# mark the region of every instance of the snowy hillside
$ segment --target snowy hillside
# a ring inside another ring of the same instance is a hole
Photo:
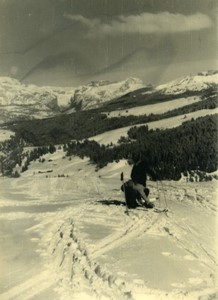
[[[136,125],[137,127],[140,126],[147,124],[149,129],[167,129],[176,127],[180,126],[183,122],[193,119],[196,119],[200,117],[205,117],[203,116],[218,114],[218,108],[214,109],[204,109],[186,114],[184,114],[177,116],[146,123]],[[123,137],[127,137],[127,133],[132,126],[126,126],[128,127],[124,127],[106,132],[89,138],[89,140],[93,140],[99,143],[100,144],[108,145],[112,143],[117,144],[122,135]]]
[[[44,299],[63,300],[145,300],[208,300],[217,299],[216,280],[216,245],[215,241],[217,204],[216,199],[216,182],[192,183],[170,181],[156,182],[147,181],[152,197],[157,197],[156,206],[168,207],[170,212],[158,214],[151,210],[132,209],[128,216],[125,212],[124,196],[120,189],[120,172],[123,171],[127,180],[131,169],[125,161],[110,164],[97,173],[87,158],[81,159],[74,157],[70,160],[63,158],[64,152],[60,149],[53,154],[44,155],[44,163],[38,161],[32,162],[27,172],[19,179],[0,178],[1,197],[0,202],[0,236],[1,270],[5,271],[0,273],[0,298],[6,300]]]
[[[123,81],[112,83],[108,81],[95,81],[87,85],[79,87],[75,92],[74,96],[71,103],[73,107],[77,107],[75,108],[83,110],[100,107],[103,103],[115,98],[119,97],[130,92],[141,88],[145,86],[141,80],[136,78],[129,78]]]
[[[195,76],[187,76],[170,82],[165,84],[159,85],[159,86],[155,88],[165,94],[179,94],[184,93],[187,91],[202,91],[209,88],[210,86],[214,85],[218,85],[218,72],[216,71],[209,71],[207,72],[202,72]]]
[[[123,109],[112,111],[113,112],[108,113],[107,117],[110,118],[115,117],[132,115],[137,116],[153,114],[162,114],[171,110],[179,108],[201,101],[201,98],[198,96],[194,96],[190,97],[179,97],[176,99],[171,100],[149,105],[150,104],[139,106],[135,106],[135,107],[123,110]]]

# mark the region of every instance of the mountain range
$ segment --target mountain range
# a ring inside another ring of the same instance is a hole
[[[194,76],[186,76],[156,87],[149,85],[145,85],[140,79],[134,78],[127,78],[126,80],[118,82],[102,81],[94,81],[89,84],[76,87],[55,87],[49,86],[41,87],[34,85],[24,85],[14,78],[4,77],[0,77],[0,121],[1,123],[23,119],[42,119],[65,113],[72,113],[76,111],[87,110],[105,107],[112,107],[123,101],[124,108],[130,105],[131,107],[138,106],[138,102],[148,99],[161,102],[162,97],[166,101],[169,96],[169,100],[173,97],[178,99],[181,95],[183,96],[187,93],[195,94],[199,96],[203,93],[211,88],[217,89],[218,83],[218,71],[208,71],[202,72]]]

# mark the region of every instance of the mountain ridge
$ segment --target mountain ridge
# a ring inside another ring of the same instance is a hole
[[[84,110],[88,109],[97,108],[102,105],[106,102],[112,99],[117,98],[125,94],[143,87],[146,87],[141,80],[137,78],[130,77],[123,81],[118,82],[98,81],[94,81],[87,85],[79,87],[75,92],[74,96],[71,102],[71,107],[80,108],[80,110]]]
[[[63,113],[73,113],[77,111],[104,108],[104,110],[121,109],[137,106],[165,101],[179,97],[179,95],[190,96],[189,92],[193,97],[196,93],[198,95],[212,87],[218,87],[218,71],[207,71],[191,76],[186,76],[164,84],[154,87],[150,85],[145,85],[140,79],[131,77],[119,82],[113,82],[104,80],[94,81],[88,84],[77,87],[57,87],[47,86],[41,87],[34,85],[24,85],[17,80],[9,77],[0,77],[0,122],[3,123],[11,121],[15,121],[25,119],[41,119],[54,116]]]

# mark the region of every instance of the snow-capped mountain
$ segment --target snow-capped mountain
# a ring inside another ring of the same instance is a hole
[[[94,81],[87,85],[82,86],[78,88],[75,92],[71,102],[71,107],[81,110],[85,110],[99,107],[104,103],[108,101],[122,96],[123,95],[138,89],[145,87],[145,86],[141,80],[137,78],[129,78],[120,82],[98,81]]]
[[[202,92],[217,84],[218,85],[218,71],[209,71],[200,73],[195,76],[188,76],[160,85],[155,88],[150,88],[147,92],[147,87],[140,79],[134,78],[129,78],[123,81],[118,82],[102,81],[94,81],[89,84],[81,86],[77,88],[73,87],[48,87],[50,86],[41,87],[33,85],[24,85],[17,80],[7,77],[0,77],[0,123],[22,119],[27,119],[44,118],[53,116],[64,111],[70,113],[79,110],[87,110],[101,107],[107,102],[121,97],[127,94],[131,95],[130,100],[136,102],[137,98],[144,98],[148,94],[157,93],[165,95],[179,95],[188,92]]]
[[[71,107],[71,112],[80,109],[82,110],[99,107],[105,102],[140,88],[144,86],[141,80],[134,78],[130,78],[124,81],[112,83],[108,81],[99,81],[91,82],[90,84],[82,86],[76,89],[72,87],[51,87],[49,86],[41,87],[33,85],[27,85],[21,84],[18,80],[7,77],[0,77],[0,123],[21,119],[25,119],[44,118],[52,116]]]
[[[27,85],[21,84],[18,80],[7,77],[0,77],[0,123],[20,119],[24,119],[43,118],[52,116],[58,113],[61,109],[70,107],[70,101],[72,94],[74,90],[69,88],[47,87],[40,87],[33,85]]]
[[[196,92],[201,91],[207,89],[213,85],[218,85],[218,71],[209,71],[207,72],[202,72],[195,76],[186,76],[175,80],[165,84],[159,85],[159,86],[155,88],[162,93],[167,94],[181,94],[190,91]]]

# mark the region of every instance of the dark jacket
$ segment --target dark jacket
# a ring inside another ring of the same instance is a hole
[[[136,185],[138,183],[144,186],[146,186],[147,176],[148,174],[152,179],[153,181],[157,180],[157,175],[155,170],[149,166],[149,164],[145,161],[141,161],[137,163],[133,166],[131,173],[131,178]]]
[[[148,167],[146,163],[142,161],[134,165],[131,172],[131,178],[133,181],[133,182],[137,184],[138,183],[144,185],[142,186],[146,186],[147,175],[148,171]]]

